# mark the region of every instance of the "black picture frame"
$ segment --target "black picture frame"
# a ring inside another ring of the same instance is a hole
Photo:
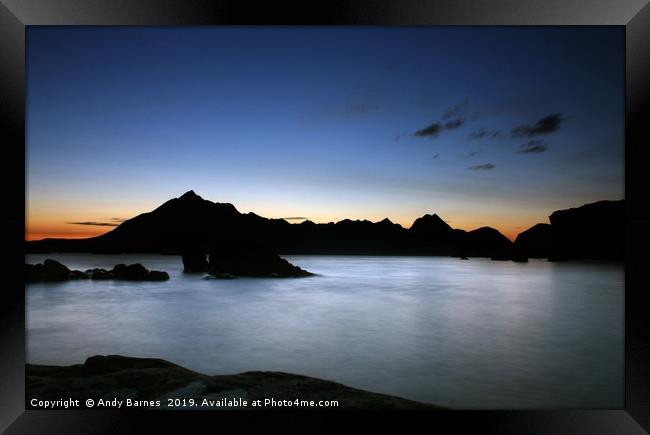
[[[465,429],[491,433],[644,433],[650,429],[650,316],[646,315],[650,285],[647,272],[650,213],[650,195],[644,184],[645,148],[650,142],[650,7],[647,0],[585,0],[519,1],[515,0],[443,1],[402,0],[388,3],[365,0],[306,2],[294,5],[277,2],[144,0],[0,0],[0,118],[3,122],[2,183],[4,196],[0,229],[3,272],[6,276],[0,304],[0,333],[3,350],[0,354],[0,429],[14,434],[61,433],[103,433],[142,432],[161,426],[165,432],[204,426],[220,429],[225,422],[236,422],[240,430],[269,424],[283,431],[291,430],[304,431],[334,430],[341,412],[206,412],[141,411],[137,412],[78,410],[60,411],[25,411],[25,306],[23,277],[25,220],[25,29],[31,25],[177,25],[286,24],[355,25],[609,25],[626,26],[626,100],[625,187],[627,222],[625,317],[625,408],[614,410],[467,411],[438,411],[431,413],[345,413],[345,417],[353,417],[352,427],[367,430],[369,425],[385,429],[402,429],[405,418],[435,428],[448,425],[454,432]]]

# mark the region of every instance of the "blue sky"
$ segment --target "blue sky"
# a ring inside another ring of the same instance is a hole
[[[272,217],[303,216],[319,223],[346,218],[378,220],[386,217],[405,226],[424,213],[437,213],[454,227],[471,229],[489,224],[511,237],[538,222],[545,222],[552,211],[604,199],[619,199],[624,197],[624,30],[620,27],[29,27],[27,43],[27,237],[80,237],[100,233],[110,228],[69,222],[110,222],[132,217],[190,189],[209,200],[232,203],[241,211]]]

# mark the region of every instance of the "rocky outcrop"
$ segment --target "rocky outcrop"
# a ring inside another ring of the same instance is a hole
[[[552,231],[552,257],[574,259],[623,260],[625,248],[625,201],[602,201],[585,205],[580,207],[557,211],[549,215]]]
[[[293,265],[270,250],[258,245],[243,244],[229,241],[216,244],[209,250],[209,272],[216,277],[229,278],[233,276],[252,277],[303,277],[312,276],[313,274]]]
[[[29,264],[25,264],[25,278],[27,282],[52,282],[65,281],[69,279],[71,271],[64,265],[54,260],[47,259],[41,264],[37,264],[33,265]]]
[[[167,272],[161,271],[150,271],[141,264],[137,263],[131,265],[119,264],[115,265],[112,270],[98,269],[91,269],[85,272],[90,275],[90,279],[99,280],[105,280],[110,279],[132,281],[164,281],[169,279]]]
[[[206,258],[206,254],[201,251],[189,251],[185,250],[182,254],[182,260],[184,268],[184,273],[202,273],[208,271],[208,262]]]
[[[148,281],[164,281],[169,280],[169,276],[167,272],[163,271],[150,271],[148,275],[145,280]]]
[[[162,281],[170,279],[166,271],[149,271],[145,267],[138,263],[130,265],[120,264],[116,265],[112,270],[108,270],[99,268],[90,269],[85,271],[71,270],[62,264],[54,260],[46,259],[43,264],[25,264],[25,278],[26,282],[53,282],[80,279],[105,280],[113,279],[118,280],[143,281]]]
[[[123,400],[122,410],[127,399],[138,405],[126,409],[144,408],[169,409],[168,399],[194,399],[196,404],[192,409],[220,409],[229,408],[258,409],[251,405],[253,401],[274,398],[276,402],[285,400],[283,408],[290,406],[285,401],[305,400],[309,401],[334,400],[338,401],[337,409],[444,409],[431,404],[423,403],[392,396],[364,391],[326,380],[282,372],[251,371],[233,375],[206,376],[161,359],[127,357],[116,355],[103,356],[99,355],[88,358],[84,364],[66,366],[26,365],[26,381],[25,385],[26,409],[33,409],[31,398],[55,401],[63,397],[79,401],[80,407],[84,409],[87,398],[102,398]],[[268,406],[259,409],[278,409]]]
[[[515,241],[514,250],[519,255],[534,258],[547,258],[551,261],[567,261],[573,259],[611,260],[622,261],[624,257],[625,245],[625,200],[618,201],[602,201],[584,205],[580,207],[556,211],[549,216],[550,224],[538,224],[520,234]]]

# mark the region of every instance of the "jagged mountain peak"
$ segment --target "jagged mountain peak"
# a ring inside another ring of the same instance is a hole
[[[203,198],[196,194],[193,190],[190,190],[186,192],[181,196],[177,199],[186,199],[184,200],[191,199],[200,199],[202,200]]]
[[[413,223],[411,227],[412,230],[417,231],[427,229],[437,228],[451,231],[452,229],[447,223],[436,214],[426,214],[421,217],[417,218]]]

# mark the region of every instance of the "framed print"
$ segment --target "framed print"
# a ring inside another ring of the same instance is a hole
[[[0,7],[6,193],[2,227],[5,271],[0,427],[8,433],[134,432],[159,426],[181,430],[196,421],[301,431],[308,425],[334,429],[340,416],[352,417],[353,425],[401,428],[404,420],[498,433],[642,433],[650,429],[646,255],[649,197],[643,181],[647,137],[650,6],[643,2],[399,2],[380,6],[361,1],[295,7],[277,3],[255,6],[232,2],[3,1]]]

